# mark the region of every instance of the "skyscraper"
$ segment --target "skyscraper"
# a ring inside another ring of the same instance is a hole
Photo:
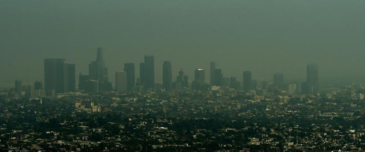
[[[77,91],[76,90],[75,88],[76,86],[75,75],[76,77],[75,68],[75,64],[67,64],[67,77],[68,85],[67,83],[68,89],[68,91],[73,92]]]
[[[315,64],[310,64],[308,65],[307,66],[307,88],[310,89],[306,92],[311,93],[317,93],[319,90],[319,83],[318,66]]]
[[[163,64],[163,88],[168,91],[172,89],[172,69],[171,62],[169,61],[165,61]]]
[[[206,90],[205,77],[205,70],[203,69],[196,69],[195,72],[195,79],[193,83],[193,89],[198,90]]]
[[[279,88],[277,89],[282,89],[284,85],[284,74],[282,73],[275,73],[274,76],[274,82],[273,83],[274,87]]]
[[[22,94],[23,89],[22,86],[22,82],[20,80],[16,80],[15,83],[15,93],[19,96],[23,95]]]
[[[141,63],[141,82],[146,90],[150,89],[154,89],[155,81],[154,63],[154,56],[145,56],[144,59],[144,63]]]
[[[68,82],[67,77],[68,79],[67,70],[68,65],[65,63],[65,59],[45,59],[44,62],[44,70],[45,88],[47,96],[51,96],[55,94],[56,93],[63,93],[68,92]]]
[[[205,83],[205,70],[203,69],[196,69],[195,72],[195,81],[202,84]]]
[[[96,61],[92,61],[89,65],[89,74],[90,80],[93,80],[98,81],[98,87],[99,87],[98,91],[110,91],[112,88],[111,84],[108,80],[108,70],[105,64],[103,57],[103,51],[101,47],[97,48],[97,54]]]
[[[240,83],[237,79],[236,77],[230,77],[229,83],[230,83],[229,87],[232,88],[236,89],[234,90],[239,90],[240,88]]]
[[[216,63],[214,62],[210,62],[210,84],[211,86],[216,85],[215,82],[216,84],[215,80],[216,68]]]
[[[214,80],[213,85],[220,86],[222,86],[224,81],[223,74],[222,75],[222,70],[220,69],[215,69],[214,76]]]
[[[116,72],[115,78],[116,86],[115,88],[116,92],[120,93],[124,93],[128,91],[127,77],[127,73],[125,72]]]
[[[251,86],[252,88],[252,75],[251,71],[244,71],[243,74],[243,89],[244,91],[248,91],[252,89]]]
[[[182,68],[179,72],[179,75],[177,77],[175,82],[174,83],[174,89],[178,89],[187,88],[188,86],[188,76],[185,76],[183,71]]]
[[[43,86],[42,82],[38,81],[37,80],[34,84],[34,90],[43,90]]]
[[[128,91],[133,91],[133,87],[134,87],[136,83],[135,80],[136,82],[135,73],[135,64],[133,63],[125,63],[124,66],[124,70],[127,74],[127,85]]]
[[[85,91],[89,89],[87,89],[88,83],[89,79],[90,81],[90,76],[88,75],[82,75],[80,72],[79,79],[79,85],[78,90],[82,90]]]

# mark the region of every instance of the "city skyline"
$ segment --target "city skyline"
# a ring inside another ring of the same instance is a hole
[[[68,62],[76,64],[76,74],[81,73],[86,74],[89,62],[95,59],[94,49],[99,46],[104,47],[104,57],[110,71],[118,71],[123,70],[122,64],[134,62],[138,68],[138,63],[143,62],[143,55],[154,55],[156,64],[168,60],[174,65],[173,77],[177,76],[178,69],[184,69],[186,75],[193,77],[195,68],[209,69],[209,62],[215,61],[223,71],[225,75],[240,77],[242,70],[251,70],[257,78],[272,79],[272,73],[285,73],[286,78],[292,78],[305,79],[305,69],[299,68],[311,63],[316,63],[321,66],[321,77],[330,78],[350,79],[356,82],[364,82],[365,73],[362,69],[365,64],[363,46],[364,33],[362,15],[365,11],[357,8],[364,5],[364,1],[346,1],[334,0],[328,1],[331,5],[318,1],[295,1],[285,0],[280,2],[267,0],[259,1],[244,1],[224,2],[213,0],[208,3],[188,1],[179,2],[171,1],[150,2],[134,1],[109,1],[102,4],[94,0],[89,0],[90,5],[85,5],[81,2],[75,1],[68,3],[57,1],[42,2],[38,1],[1,1],[0,17],[4,19],[0,27],[2,35],[0,36],[1,52],[0,69],[5,71],[0,76],[0,86],[12,86],[14,79],[22,79],[24,84],[31,84],[35,81],[42,81],[43,59],[48,58],[65,58]],[[156,67],[156,82],[162,82],[162,67]],[[45,6],[34,10],[31,6],[41,6]],[[108,78],[114,82],[111,72]]]
[[[134,63],[124,63],[124,71],[115,71],[115,79],[114,83],[110,82],[108,78],[109,73],[103,57],[103,49],[98,46],[96,53],[96,60],[91,62],[89,65],[89,71],[87,75],[80,73],[78,77],[79,82],[76,84],[75,64],[67,63],[65,59],[60,58],[44,59],[44,77],[45,91],[47,96],[54,96],[55,94],[79,91],[89,92],[110,91],[114,90],[119,93],[124,93],[139,90],[156,90],[156,84],[160,84],[165,91],[171,91],[177,89],[188,88],[188,87],[194,90],[208,90],[209,86],[215,86],[233,88],[239,90],[247,91],[266,88],[268,81],[257,80],[253,75],[251,71],[243,71],[242,76],[242,84],[236,77],[230,76],[224,76],[222,69],[218,69],[216,62],[210,62],[209,77],[206,76],[206,70],[202,68],[195,69],[195,73],[194,80],[188,81],[188,76],[184,76],[184,71],[180,70],[179,75],[174,82],[172,74],[173,68],[171,61],[164,61],[162,65],[163,69],[163,76],[162,83],[156,83],[155,74],[155,65],[154,56],[144,55],[144,62],[140,63],[139,71],[140,71],[139,77],[135,77],[135,68]],[[320,92],[319,69],[317,64],[307,64],[306,81],[289,81],[284,79],[284,73],[273,73],[273,81],[269,81],[275,89],[291,91],[292,92],[296,92],[294,88],[300,88],[301,92],[310,94]],[[36,90],[43,87],[41,81],[35,81],[33,88]],[[16,80],[15,89],[19,89],[19,84],[23,84],[20,80]],[[192,85],[189,87],[189,82]]]
[[[108,68],[105,63],[103,56],[103,48],[97,46],[96,57],[96,61],[89,61],[91,62],[88,66],[89,71],[85,72],[89,77],[86,79],[90,79],[109,82],[109,79],[111,79],[112,86],[114,87],[116,83],[115,78],[109,78],[109,74]],[[131,88],[137,84],[137,79],[141,77],[141,69],[142,71],[141,65],[145,64],[146,61],[154,64],[149,68],[153,68],[152,73],[154,73],[154,76],[159,75],[163,75],[163,70],[161,74],[154,72],[157,67],[163,69],[166,62],[169,62],[170,66],[174,63],[167,61],[163,61],[161,66],[156,66],[154,59],[155,56],[151,56],[145,55],[144,58],[145,61],[141,63],[137,68],[134,63],[125,63],[120,67],[122,67],[120,71],[126,71],[130,70],[133,74],[130,74],[131,80],[135,82],[128,81]],[[218,70],[217,62],[211,61],[209,66],[211,67],[208,70],[203,68],[197,68],[202,69],[209,72],[209,74],[205,74],[206,83],[212,85],[222,85],[225,78],[229,79],[233,77],[236,78],[236,76],[232,75],[224,74],[220,68]],[[80,85],[80,76],[83,76],[83,73],[79,72],[79,73],[75,72],[78,66],[74,64],[68,64],[67,59],[61,58],[50,58],[53,60],[62,60],[62,62],[68,65],[69,69],[75,73],[70,74],[72,75],[76,73],[75,81],[74,79],[71,83],[72,84]],[[268,77],[272,76],[270,75],[265,79],[255,77],[252,79],[262,81],[267,81],[275,83],[275,77],[273,81]],[[304,78],[300,79],[294,78],[287,78],[286,80],[291,82],[298,81],[302,81],[307,80],[307,74]],[[153,84],[158,83],[163,84],[163,77],[159,78],[150,78],[153,80]],[[175,69],[171,67],[171,75],[172,74],[171,78],[178,76],[178,73],[174,71]],[[211,81],[213,75],[221,80],[216,79],[216,80]],[[278,74],[285,75],[284,73],[274,73],[272,74],[274,77]],[[67,84],[68,90],[76,90],[68,85]],[[312,63],[306,65],[317,65]],[[194,81],[193,79],[188,82],[191,83]],[[172,80],[171,85],[172,87],[172,83],[176,80]],[[35,82],[33,82],[25,84],[31,84]],[[236,79],[241,81],[243,79]],[[119,72],[117,71],[110,71],[113,72]],[[132,89],[128,89],[129,91]],[[237,77],[243,77],[242,76]]]

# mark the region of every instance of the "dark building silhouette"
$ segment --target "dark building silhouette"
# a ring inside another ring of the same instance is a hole
[[[67,77],[68,85],[67,83],[69,93],[70,92],[74,92],[76,91],[75,86],[76,88],[76,83],[75,76],[76,78],[75,68],[75,64],[67,64]]]
[[[195,72],[195,79],[193,83],[193,89],[196,90],[202,90],[202,91],[207,89],[205,82],[205,70],[203,69],[196,69]]]
[[[43,90],[43,86],[42,82],[38,81],[37,80],[34,84],[34,90]]]
[[[168,91],[172,90],[172,66],[170,61],[165,61],[163,64],[163,88]]]
[[[195,72],[195,81],[202,84],[205,83],[205,70],[203,69],[196,69]]]
[[[90,80],[93,80],[98,81],[98,91],[111,91],[112,89],[112,85],[108,80],[108,70],[105,64],[103,57],[103,51],[101,47],[97,48],[97,54],[96,61],[92,61],[89,65],[89,74]]]
[[[239,90],[241,86],[239,81],[238,81],[236,77],[230,77],[229,82],[230,86],[229,84],[229,87],[234,89],[236,90]]]
[[[15,93],[19,96],[23,95],[22,94],[23,89],[22,82],[20,80],[16,80],[15,83]]]
[[[248,91],[252,89],[252,75],[251,71],[244,71],[243,74],[243,89],[244,91]]]
[[[273,83],[274,87],[281,89],[283,89],[284,83],[284,74],[282,73],[276,73],[275,75],[274,73],[274,78],[272,79],[274,79]]]
[[[87,84],[90,79],[90,76],[88,75],[82,75],[80,72],[79,79],[79,83],[78,90],[85,90],[83,91],[89,90],[87,88],[88,84]]]
[[[44,62],[44,70],[45,88],[47,96],[52,96],[56,94],[57,93],[64,93],[68,92],[68,72],[67,67],[68,69],[68,64],[65,63],[65,59],[45,59]]]
[[[210,84],[211,86],[216,85],[215,77],[216,73],[216,63],[214,62],[210,62]]]
[[[213,85],[220,86],[222,86],[224,84],[224,80],[223,76],[222,71],[221,69],[215,69],[214,76],[214,80]]]
[[[144,63],[142,63],[140,64],[141,76],[141,83],[144,87],[146,90],[153,89],[154,89],[155,81],[154,63],[154,56],[145,56],[144,59]]]
[[[179,72],[179,74],[176,79],[176,80],[173,85],[175,87],[173,88],[178,90],[180,89],[187,88],[188,86],[188,76],[185,76],[183,71],[182,68]]]
[[[306,88],[309,89],[305,92],[310,93],[317,93],[319,90],[319,83],[318,66],[315,64],[311,64],[307,65],[307,81],[305,89]]]
[[[133,63],[125,63],[124,66],[124,70],[127,74],[127,90],[129,91],[133,91],[134,86],[136,85],[135,70],[135,64]]]

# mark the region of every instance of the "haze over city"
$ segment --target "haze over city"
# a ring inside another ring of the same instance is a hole
[[[271,80],[274,73],[283,72],[288,80],[305,80],[306,64],[315,63],[320,66],[320,77],[324,82],[327,78],[344,79],[350,79],[355,82],[363,82],[361,78],[365,77],[363,66],[365,62],[363,58],[365,54],[363,41],[365,37],[363,14],[365,14],[365,1],[324,0],[320,1],[265,0],[257,1],[222,1],[218,0],[202,1],[185,0],[181,1],[169,1],[165,0],[151,1],[144,0],[130,1],[41,1],[37,0],[23,1],[0,1],[0,16],[1,20],[0,29],[0,68],[2,72],[0,76],[0,83],[2,88],[12,87],[16,79],[22,80],[24,84],[32,84],[35,80],[43,81],[43,63],[45,58],[65,58],[67,62],[76,64],[76,73],[87,74],[89,61],[95,60],[96,47],[103,47],[105,64],[109,69],[109,77],[113,81],[113,72],[123,70],[123,64],[131,62],[138,64],[143,61],[143,55],[154,55],[156,82],[162,82],[162,66],[164,61],[171,61],[173,72],[173,78],[177,77],[178,70],[183,69],[186,74],[192,78],[196,68],[209,69],[209,63],[214,60],[225,76],[234,76],[241,79],[242,71],[251,70],[254,78],[260,80]]]

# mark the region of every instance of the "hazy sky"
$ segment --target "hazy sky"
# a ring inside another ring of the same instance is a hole
[[[365,78],[365,0],[359,0],[77,0],[0,0],[0,86],[12,86],[16,78],[26,83],[32,83],[37,80],[43,81],[43,58],[65,58],[68,62],[76,64],[77,72],[87,73],[88,64],[96,58],[96,47],[100,46],[104,48],[106,64],[109,68],[109,78],[114,81],[114,71],[123,70],[123,64],[127,62],[133,62],[137,64],[143,61],[143,55],[155,55],[156,82],[161,82],[162,65],[164,60],[171,60],[173,69],[174,78],[177,74],[179,69],[183,68],[192,81],[194,68],[205,68],[209,80],[209,61],[217,61],[218,67],[223,69],[224,76],[236,76],[241,80],[243,70],[251,70],[255,79],[270,79],[275,72],[283,72],[286,78],[305,78],[306,64],[315,63],[319,64],[321,78],[338,77],[344,77]]]

